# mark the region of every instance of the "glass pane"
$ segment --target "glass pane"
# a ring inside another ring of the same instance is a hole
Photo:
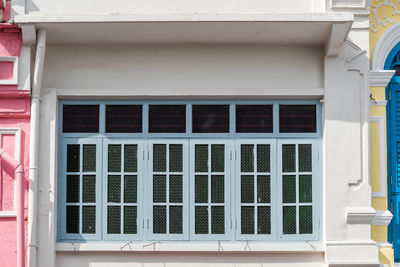
[[[312,216],[312,206],[300,206],[299,209],[299,233],[302,234],[311,234],[313,233]]]
[[[207,172],[209,171],[208,166],[208,145],[195,145],[195,172]]]
[[[248,206],[242,206],[241,209],[241,234],[254,234],[254,221],[255,223],[254,216],[255,216],[254,211],[254,207]]]
[[[149,105],[149,133],[186,133],[186,105]]]
[[[124,206],[124,234],[137,234],[137,207],[135,206]]]
[[[111,203],[120,203],[121,201],[121,176],[119,175],[109,175],[108,178],[108,202]]]
[[[195,206],[195,234],[208,234],[209,232],[208,227],[208,207],[206,206]]]
[[[171,144],[169,147],[169,168],[170,172],[182,172],[183,170],[183,145],[181,144]]]
[[[107,213],[107,233],[110,234],[120,234],[121,232],[121,207],[119,206],[108,206]]]
[[[96,207],[94,206],[83,206],[82,209],[82,233],[87,234],[95,234],[96,232]]]
[[[166,225],[167,221],[166,216],[166,206],[153,206],[153,233],[158,234],[165,234],[166,232]]]
[[[79,214],[80,216],[79,206],[67,206],[66,209],[66,233],[79,233]]]
[[[225,149],[224,151],[225,146],[223,145],[211,145],[211,171],[214,172],[224,172],[225,170]]]
[[[125,175],[124,178],[124,203],[137,203],[137,176],[135,175]]]
[[[154,144],[153,147],[153,171],[156,172],[166,172],[166,145],[164,144]]]
[[[241,145],[241,172],[254,172],[254,145],[249,145],[245,144],[247,145]]]
[[[273,105],[236,105],[236,133],[273,133]]]
[[[298,150],[299,148],[299,171],[302,172],[311,172],[312,170],[312,145],[310,144],[299,144]]]
[[[302,132],[307,133],[316,133],[316,105],[279,105],[279,115],[280,133],[300,133]]]
[[[211,178],[211,202],[214,203],[224,203],[224,193],[225,195],[224,178],[226,178],[222,175],[212,175]]]
[[[254,203],[254,176],[250,175],[242,175],[241,178],[241,203]]]
[[[311,203],[312,201],[312,176],[310,175],[300,175],[299,178],[299,202],[302,203]]]
[[[257,145],[257,171],[260,172],[270,172],[270,145]]]
[[[67,200],[65,200],[69,203],[75,203],[79,202],[80,198],[80,176],[78,175],[67,175]]]
[[[169,209],[169,233],[172,234],[182,234],[183,232],[183,207],[181,206],[170,206]]]
[[[67,145],[67,172],[79,172],[80,170],[80,145],[69,145],[71,144]]]
[[[271,212],[270,214],[271,208],[269,207],[264,206],[261,206],[257,207],[258,214],[257,223],[257,233],[260,234],[271,234]]]
[[[296,207],[294,206],[283,206],[283,234],[296,234]]]
[[[83,133],[81,132],[95,133],[99,132],[99,105],[63,105],[63,132],[66,133],[72,132],[76,132]]]
[[[282,184],[283,188],[282,189],[283,199],[283,203],[295,203],[296,201],[296,176],[294,175],[284,175],[282,178]]]
[[[196,175],[195,178],[195,203],[208,203],[208,176],[204,175]]]
[[[96,176],[94,175],[83,175],[83,202],[86,203],[92,203],[96,202]]]
[[[282,145],[282,171],[285,172],[295,172],[296,170],[296,145]]]
[[[270,203],[270,176],[268,175],[261,175],[257,176],[257,203]]]
[[[109,145],[108,148],[108,172],[121,172],[121,145]]]
[[[106,105],[106,132],[111,133],[142,133],[142,105]]]
[[[137,172],[137,145],[125,145],[124,148],[124,171],[127,172]]]
[[[95,172],[96,170],[96,145],[83,145],[83,172]]]
[[[153,178],[153,202],[156,203],[162,203],[166,202],[166,175],[154,175]]]
[[[225,207],[223,206],[212,206],[211,209],[211,222],[212,220],[211,228],[212,226],[211,233],[214,234],[224,234],[225,232]]]
[[[170,175],[169,180],[169,191],[170,189],[169,198],[169,202],[176,203],[182,203],[183,201],[183,176],[181,175]]]
[[[192,129],[193,133],[229,133],[229,105],[192,105]]]

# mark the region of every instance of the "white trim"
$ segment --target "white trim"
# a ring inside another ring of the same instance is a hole
[[[362,8],[362,9],[366,8],[366,1],[364,0],[331,0],[331,8],[334,9],[358,9]]]
[[[376,210],[376,214],[371,224],[372,225],[382,226],[386,226],[389,225],[393,217],[393,214],[388,210]]]
[[[385,62],[388,56],[391,51],[400,40],[400,23],[396,23],[384,32],[376,44],[372,55],[371,65],[371,69],[374,70],[383,70],[384,68]]]
[[[370,86],[382,86],[386,87],[390,81],[395,72],[394,70],[372,70],[370,71],[369,72],[369,76]]]
[[[376,242],[376,244],[378,247],[379,248],[391,248],[393,247],[391,243],[385,242]]]
[[[1,147],[2,135],[13,135],[15,136],[14,147],[15,145],[14,157],[19,163],[21,159],[21,129],[19,128],[0,128],[0,145]],[[14,178],[14,199],[13,203],[14,203],[12,211],[0,211],[0,218],[9,217],[16,217],[16,209],[15,205],[17,196],[16,180]],[[0,172],[1,170],[1,163],[0,165]],[[0,202],[1,200],[1,194],[0,196]],[[1,186],[0,188],[0,193],[1,191]]]
[[[370,100],[370,106],[386,106],[387,104],[387,100]]]
[[[13,64],[13,75],[12,79],[0,79],[0,85],[17,85],[18,83],[18,57],[14,56],[1,56],[0,58],[0,62],[12,62]]]
[[[371,124],[373,122],[378,122],[379,132],[379,156],[380,162],[379,160],[380,172],[380,190],[377,192],[372,192],[372,197],[374,197],[385,198],[386,196],[386,179],[385,154],[385,133],[384,126],[385,122],[383,116],[370,116],[369,120]]]
[[[371,223],[375,217],[376,213],[375,209],[369,206],[356,206],[352,207],[348,207],[346,208],[347,216],[347,223],[350,224],[371,224]]]

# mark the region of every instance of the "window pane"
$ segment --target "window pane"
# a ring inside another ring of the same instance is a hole
[[[312,206],[300,206],[299,209],[299,233],[302,234],[311,234],[313,233],[312,218]]]
[[[268,175],[261,175],[257,176],[257,203],[270,203],[270,176]]]
[[[271,209],[269,206],[259,206],[257,207],[258,215],[257,222],[258,226],[257,233],[260,234],[271,234],[271,217],[270,213]]]
[[[113,203],[120,203],[121,201],[121,176],[119,175],[109,175],[108,178],[108,202]]]
[[[69,145],[71,144],[67,145],[67,172],[79,172],[80,170],[80,145]]]
[[[296,145],[282,145],[282,172],[295,172],[296,170]]]
[[[257,171],[260,172],[270,172],[270,145],[257,145]]]
[[[86,203],[92,203],[96,202],[96,176],[94,175],[83,175],[83,202]]]
[[[181,144],[173,144],[169,145],[169,168],[170,172],[182,172],[183,170],[183,145]]]
[[[156,172],[166,172],[166,145],[164,144],[154,144],[153,147],[153,171]]]
[[[166,225],[167,221],[166,216],[166,206],[153,206],[153,233],[164,234],[166,233],[167,226]]]
[[[254,145],[249,145],[245,144],[247,145],[241,145],[241,172],[254,172]]]
[[[211,145],[211,171],[214,172],[224,172],[225,168],[225,146],[223,145]]]
[[[195,203],[207,203],[208,201],[208,176],[204,175],[196,175],[195,178]]]
[[[211,227],[212,227],[211,232],[213,234],[224,234],[225,232],[225,207],[223,206],[212,206],[211,209],[211,218],[212,222]]]
[[[207,172],[209,171],[208,166],[208,145],[195,145],[195,172]]]
[[[282,183],[283,203],[295,203],[296,201],[296,176],[294,175],[286,175],[282,176]]]
[[[125,175],[124,178],[124,203],[137,203],[137,176],[135,175]]]
[[[121,232],[121,207],[119,206],[108,206],[107,219],[107,233],[110,234],[120,234]]]
[[[166,175],[154,175],[153,178],[153,202],[158,203],[162,203],[166,202]]]
[[[169,197],[169,202],[176,203],[182,203],[183,201],[183,179],[182,175],[170,175],[169,178],[169,188],[170,192]]]
[[[302,132],[307,133],[316,133],[316,105],[279,105],[279,115],[280,133],[300,133]]]
[[[170,206],[169,209],[169,233],[172,234],[182,234],[183,232],[183,210],[182,206]]]
[[[111,133],[142,133],[142,105],[106,105],[106,132]]]
[[[208,207],[206,206],[196,206],[195,209],[195,234],[207,234],[209,233],[208,226]]]
[[[96,207],[94,206],[83,206],[82,209],[82,233],[87,234],[92,234],[96,233]]]
[[[241,178],[241,203],[254,203],[254,176],[248,175],[242,175]]]
[[[81,132],[95,133],[99,132],[99,105],[63,105],[63,132],[66,133],[76,132],[83,133]]]
[[[236,133],[273,133],[273,105],[236,105]]]
[[[124,209],[124,234],[136,234],[137,232],[137,207],[135,206],[125,206]]]
[[[283,234],[296,234],[296,207],[294,206],[283,206]]]
[[[124,171],[127,172],[137,172],[137,145],[125,145],[124,148]]]
[[[255,223],[254,216],[255,216],[254,211],[254,207],[250,206],[242,206],[241,209],[241,234],[254,234],[254,221]]]
[[[302,203],[311,203],[312,201],[312,176],[310,175],[299,175],[299,202]]]
[[[75,203],[79,202],[80,196],[80,176],[78,175],[67,175],[67,200],[65,200],[69,203]]]
[[[229,133],[229,105],[193,105],[192,112],[192,133]]]
[[[149,105],[149,133],[186,133],[186,105]]]
[[[224,196],[225,192],[224,181],[224,175],[212,175],[211,178],[211,202],[214,203],[224,203]]]
[[[69,233],[79,233],[79,216],[80,210],[79,212],[80,207],[78,206],[67,206],[66,209],[66,232]]]
[[[121,172],[121,145],[109,145],[108,148],[108,171],[111,172]]]
[[[299,148],[298,146],[299,152],[299,171],[302,172],[311,172],[312,170],[312,145],[310,144],[299,144]]]
[[[95,172],[96,170],[96,145],[83,145],[83,172]]]

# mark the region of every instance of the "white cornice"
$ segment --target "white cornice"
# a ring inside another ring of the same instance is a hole
[[[356,207],[347,207],[347,223],[352,224],[371,224],[371,223],[375,217],[376,213],[375,209],[371,207],[367,206],[358,206]]]
[[[370,86],[382,86],[386,87],[387,85],[390,81],[395,72],[394,70],[372,70],[369,72],[369,76]]]
[[[389,210],[376,210],[376,214],[371,224],[374,225],[381,226],[385,226],[389,225],[392,219],[393,215]]]

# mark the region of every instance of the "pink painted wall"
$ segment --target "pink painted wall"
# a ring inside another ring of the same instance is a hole
[[[27,220],[28,196],[29,137],[30,109],[30,92],[19,90],[17,85],[0,85],[0,129],[15,128],[21,129],[21,162],[24,164],[25,172],[25,232],[27,240]],[[16,266],[17,255],[16,248],[16,217],[9,218],[0,218],[0,267],[12,267]],[[0,23],[0,56],[19,56],[20,54],[22,39],[20,29],[13,24]],[[13,211],[15,206],[14,197],[14,180],[13,171],[2,167],[0,172],[1,176],[0,185],[0,211]],[[7,151],[10,155],[15,155],[15,137],[12,135],[3,135],[0,141],[1,147]],[[6,62],[0,62],[0,79],[11,79],[13,76],[13,64]]]

